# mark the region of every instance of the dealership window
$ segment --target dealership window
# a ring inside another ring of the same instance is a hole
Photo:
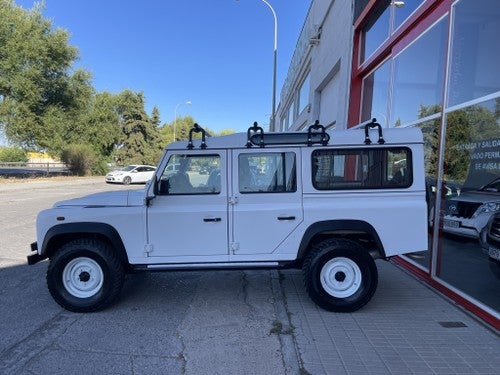
[[[391,7],[389,1],[383,2],[383,9],[376,9],[378,2],[374,2],[367,21],[359,20],[358,41],[365,44],[365,55],[360,48],[359,61],[364,62],[358,66],[353,86],[351,101],[360,103],[350,116],[350,125],[376,117],[381,120],[384,113],[388,119],[388,126],[415,126],[423,130],[430,252],[412,254],[404,259],[428,273],[430,277],[488,313],[500,311],[500,301],[498,294],[500,267],[492,261],[489,252],[492,245],[487,242],[489,228],[488,223],[500,219],[500,45],[494,37],[500,34],[500,7],[497,0],[429,0],[425,1],[407,1],[399,8]],[[377,39],[373,33],[377,29],[382,31]],[[388,16],[382,13],[388,9]],[[378,98],[385,93],[385,98]]]
[[[363,79],[361,118],[361,122],[366,121],[374,117],[378,119],[381,124],[394,127],[416,122],[440,112],[444,85],[444,74],[446,59],[448,17],[445,16],[395,56],[386,61]]]
[[[453,40],[450,66],[448,106],[452,106],[479,98],[500,91],[500,75],[498,70],[500,65],[500,50],[497,38],[500,33],[500,5],[498,0],[481,0],[480,4],[475,1],[461,1],[454,6]]]
[[[309,96],[310,78],[310,74],[308,73],[302,82],[299,89],[298,104],[298,108],[299,108],[298,112],[299,114],[308,106],[309,102]]]
[[[393,33],[401,26],[404,22],[425,0],[407,0],[403,1],[389,0],[382,0],[370,18],[363,31],[363,41],[361,51],[361,61],[364,61],[372,55],[389,37]]]
[[[444,73],[446,61],[448,16],[445,16],[430,28],[393,59],[393,79],[390,112],[390,126],[398,126],[410,123],[441,111],[441,106],[444,84]]]
[[[291,126],[292,127],[294,119],[294,112],[295,114],[294,107],[294,102],[292,101],[288,109],[287,122],[287,128],[288,130]]]
[[[388,126],[388,102],[389,92],[390,70],[390,60],[388,60],[363,79],[362,106],[361,121],[363,122],[371,119],[372,118],[377,118],[378,122],[385,126]]]
[[[441,201],[435,205],[440,207],[439,216],[442,235],[438,237],[437,260],[434,273],[436,277],[492,309],[500,312],[500,300],[495,286],[499,285],[499,267],[488,255],[489,245],[487,241],[488,222],[500,215],[500,192],[497,184],[500,178],[500,81],[498,71],[500,64],[500,45],[491,42],[491,36],[500,33],[500,8],[496,0],[483,0],[480,7],[473,0],[462,0],[454,3],[451,8],[450,63],[448,69],[448,93],[445,104],[445,127],[442,188]],[[477,275],[464,280],[463,274]]]

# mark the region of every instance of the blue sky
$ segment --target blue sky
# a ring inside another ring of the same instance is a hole
[[[244,131],[255,121],[268,126],[272,96],[274,22],[271,10],[260,0],[146,0],[140,1],[118,0],[45,0],[44,16],[52,20],[54,27],[61,27],[71,32],[70,44],[79,48],[80,58],[76,66],[85,68],[93,73],[93,85],[99,91],[119,92],[124,89],[144,92],[148,113],[155,105],[159,108],[162,123],[173,121],[176,106],[178,116],[191,115],[201,125],[214,130],[229,129]],[[278,25],[277,105],[281,87],[286,75],[291,58],[310,5],[311,0],[268,0],[276,11]],[[30,9],[35,1],[16,0],[17,5]],[[191,105],[176,105],[191,100]]]

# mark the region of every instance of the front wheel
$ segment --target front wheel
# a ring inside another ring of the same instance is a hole
[[[378,272],[374,261],[370,254],[353,241],[345,239],[328,239],[313,247],[304,262],[303,271],[305,287],[311,299],[321,307],[329,311],[340,312],[353,312],[364,306],[372,297],[377,287],[378,281]]]
[[[126,176],[125,178],[124,176],[123,183],[125,185],[129,185],[132,181],[131,177],[130,176]]]
[[[105,243],[95,239],[78,239],[67,243],[60,247],[51,258],[47,272],[47,284],[50,292],[56,302],[66,309],[75,312],[89,312],[101,310],[108,306],[117,299],[123,284],[125,271],[123,265],[114,253],[112,248]]]

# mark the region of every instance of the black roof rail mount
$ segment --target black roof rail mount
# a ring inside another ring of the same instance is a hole
[[[210,137],[210,133],[209,135],[201,126],[196,123],[195,123],[189,132],[189,139],[187,147],[190,150],[194,148],[193,143],[193,133],[201,133],[202,135],[202,140],[200,146],[201,149],[206,149],[207,147],[206,142],[205,140],[206,136]]]
[[[246,145],[247,149],[252,147],[252,143],[251,139],[253,135],[257,135],[259,136],[259,140],[258,144],[260,147],[264,147],[264,131],[262,127],[258,126],[258,122],[254,122],[252,126],[248,128],[247,133],[247,141]]]
[[[313,135],[316,134],[320,134],[321,138],[321,143],[324,147],[325,146],[327,145],[329,140],[329,136],[326,132],[326,130],[324,126],[320,124],[319,125],[319,120],[316,120],[315,123],[308,128],[308,135],[307,144],[308,146],[312,146],[313,142]]]
[[[370,145],[372,143],[369,134],[369,129],[378,128],[378,133],[379,137],[378,140],[378,144],[384,144],[385,142],[382,132],[382,126],[377,122],[376,118],[373,118],[371,122],[365,125],[365,138],[364,142],[366,145]]]
[[[258,126],[257,122],[254,122],[253,126],[248,129],[247,134],[247,140],[246,147],[249,148],[255,145],[255,146],[264,147],[268,145],[304,145],[311,146],[314,144],[320,144],[324,146],[328,145],[330,139],[330,135],[326,131],[323,125],[320,125],[318,120],[314,125],[309,126],[307,133],[303,132],[269,133],[265,134],[262,128]]]

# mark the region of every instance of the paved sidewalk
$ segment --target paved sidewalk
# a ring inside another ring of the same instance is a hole
[[[329,313],[319,308],[309,300],[303,286],[301,272],[294,270],[280,271],[282,285],[293,331],[302,374],[434,374],[500,374],[500,338],[498,334],[487,328],[462,310],[392,263],[377,261],[379,272],[379,287],[372,301],[362,309],[352,314]]]

